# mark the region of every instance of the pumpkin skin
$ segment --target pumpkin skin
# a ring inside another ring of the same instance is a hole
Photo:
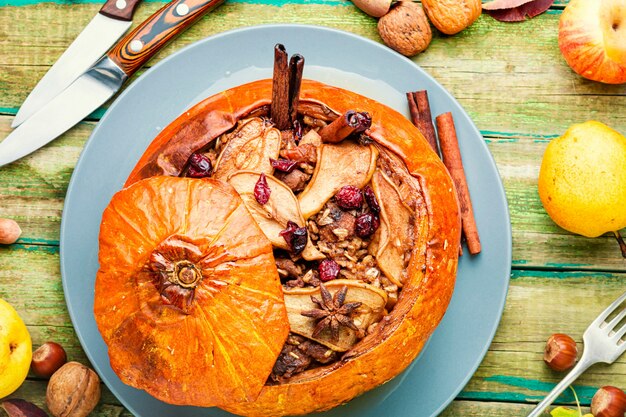
[[[329,122],[350,109],[369,112],[373,120],[368,133],[377,146],[402,161],[414,179],[413,185],[423,200],[416,215],[413,247],[405,281],[396,306],[378,325],[376,331],[362,339],[336,363],[298,373],[286,383],[278,385],[265,385],[254,402],[234,400],[220,407],[232,413],[248,416],[271,416],[296,415],[327,410],[345,402],[395,377],[413,361],[444,315],[452,294],[456,275],[460,234],[459,206],[454,185],[444,165],[418,130],[401,114],[378,102],[349,91],[310,80],[302,80],[298,111]],[[160,175],[179,176],[190,155],[233,127],[239,119],[267,111],[271,101],[272,80],[261,80],[231,89],[206,99],[184,113],[160,133],[149,146],[127,179],[126,186],[148,177]]]
[[[94,312],[99,331],[107,344],[111,367],[125,383],[144,390],[159,399],[174,404],[194,404],[204,406],[219,406],[234,401],[253,401],[260,391],[289,331],[281,284],[274,271],[275,263],[271,245],[245,207],[237,192],[226,183],[210,179],[198,180],[186,178],[154,177],[139,182],[117,193],[104,211],[100,235],[99,270],[96,278]],[[183,278],[182,285],[172,282]]]

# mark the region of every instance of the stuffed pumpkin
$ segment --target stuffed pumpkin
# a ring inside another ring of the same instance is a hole
[[[459,208],[453,183],[445,167],[418,130],[404,116],[382,104],[352,92],[315,81],[301,79],[303,58],[295,54],[288,64],[284,50],[278,45],[275,51],[274,78],[242,85],[205,99],[177,118],[153,140],[127,179],[125,187],[114,196],[103,214],[100,235],[99,270],[96,277],[95,318],[108,350],[112,368],[123,381],[168,403],[220,408],[243,416],[276,416],[305,414],[333,408],[395,377],[414,360],[443,316],[453,292],[460,238]]]

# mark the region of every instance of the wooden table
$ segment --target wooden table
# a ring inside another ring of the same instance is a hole
[[[537,193],[537,177],[543,151],[550,140],[562,134],[572,124],[595,118],[626,134],[626,87],[597,84],[580,78],[567,67],[559,51],[557,41],[558,21],[567,0],[558,0],[550,11],[522,24],[503,24],[483,14],[472,27],[453,37],[436,34],[429,49],[413,60],[431,74],[459,100],[481,131],[496,160],[509,200],[513,234],[513,269],[506,307],[499,330],[480,368],[455,401],[444,411],[443,416],[525,416],[561,376],[542,364],[544,342],[552,332],[570,333],[578,342],[591,319],[625,289],[626,265],[612,236],[589,239],[570,234],[557,227],[544,212]],[[28,157],[0,169],[0,216],[16,219],[24,229],[21,239],[14,245],[0,247],[0,296],[12,304],[27,323],[35,347],[50,339],[64,344],[71,360],[87,361],[72,327],[64,301],[59,268],[59,229],[66,188],[81,149],[98,120],[92,119],[83,122],[46,147]],[[38,0],[0,0],[0,139],[8,135],[14,114],[29,92],[101,6],[93,0],[53,0],[47,4]],[[375,21],[344,0],[229,0],[164,49],[150,64],[195,41],[229,29],[265,23],[286,22],[315,24],[349,31],[380,42]],[[626,357],[611,366],[595,366],[578,381],[575,388],[582,403],[588,405],[598,386],[614,385],[626,388]],[[14,395],[42,405],[45,397],[46,382],[30,377]],[[130,415],[106,388],[94,416]],[[141,21],[161,6],[160,0],[140,5],[134,21]],[[573,398],[570,392],[560,399],[571,404]]]

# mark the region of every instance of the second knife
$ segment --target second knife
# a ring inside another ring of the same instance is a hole
[[[187,28],[208,11],[221,4],[224,0],[174,0],[163,7],[123,38],[101,59],[69,86],[18,127],[0,143],[0,166],[10,163],[29,154],[57,137],[72,127],[109,99],[121,88],[122,84],[144,64],[173,37]]]
[[[11,127],[15,128],[32,115],[58,94],[66,88],[108,51],[111,47],[131,26],[134,12],[140,0],[108,0],[99,11],[97,15],[93,18],[34,88],[21,106],[12,122]]]

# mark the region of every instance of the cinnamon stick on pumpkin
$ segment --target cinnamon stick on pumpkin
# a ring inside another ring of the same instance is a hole
[[[303,56],[299,54],[294,54],[291,58],[289,64],[289,119],[292,125],[295,120],[296,121],[298,104],[303,71],[305,61]]]
[[[366,112],[358,112],[354,110],[348,110],[345,113],[323,128],[318,132],[321,137],[322,142],[329,143],[337,143],[354,133],[361,133],[368,129],[371,125],[371,116]]]
[[[449,111],[436,117],[437,130],[443,163],[448,169],[456,187],[461,209],[462,231],[465,237],[469,252],[473,255],[480,253],[481,249],[480,241],[475,220],[465,173],[463,167],[462,160],[452,114]]]
[[[413,123],[421,132],[436,153],[438,153],[437,139],[436,139],[429,102],[427,90],[419,90],[421,91],[409,92],[406,93],[411,117]]]
[[[272,101],[271,105],[270,116],[276,127],[281,131],[290,129],[296,119],[301,84],[304,65],[304,58],[298,54],[294,54],[289,60],[286,50],[282,44],[276,44],[275,46],[272,93]]]
[[[274,60],[271,109],[270,110],[270,116],[276,127],[280,130],[284,130],[290,127],[289,108],[290,110],[289,102],[290,98],[289,91],[290,82],[289,81],[290,75],[288,63],[288,54],[282,44],[276,44],[274,50]]]

